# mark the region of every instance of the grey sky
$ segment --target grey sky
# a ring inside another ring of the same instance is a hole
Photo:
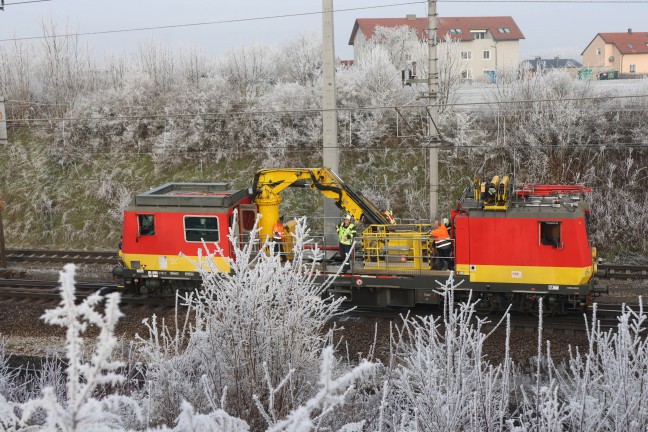
[[[237,2],[217,0],[129,0],[54,0],[46,2],[15,4],[26,0],[5,0],[5,11],[0,13],[0,39],[41,35],[41,22],[52,20],[60,31],[87,32],[277,16],[321,11],[321,0],[241,0]],[[598,32],[623,32],[629,29],[648,32],[648,3],[630,3],[622,0],[609,3],[571,3],[559,0],[528,3],[490,0],[479,2],[453,2],[440,0],[437,7],[440,16],[468,16],[511,15],[527,38],[521,44],[521,58],[562,56],[580,60],[580,53]],[[321,33],[321,14],[267,19],[169,29],[83,36],[83,41],[93,48],[99,58],[104,51],[131,52],[142,40],[153,39],[167,43],[172,47],[198,45],[210,54],[219,55],[232,48],[257,42],[275,45],[293,38],[300,33],[314,32]],[[379,8],[375,6],[404,3],[408,0],[334,0],[334,9],[368,8],[369,9],[335,12],[336,55],[343,59],[352,58],[352,48],[348,43],[354,20],[360,17],[401,17],[413,13],[420,17],[427,16],[427,2]]]

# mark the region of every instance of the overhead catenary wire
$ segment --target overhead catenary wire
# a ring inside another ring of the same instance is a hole
[[[334,111],[338,112],[407,109],[413,108],[424,109],[427,105],[410,105],[406,107],[391,105],[383,105],[379,106],[349,107],[338,107],[334,109],[311,108],[303,109],[279,110],[242,111],[224,112],[206,112],[167,114],[117,115],[82,117],[68,117],[13,119],[8,117],[5,121],[9,124],[13,122],[61,122],[84,121],[111,120],[167,119],[172,118],[209,117],[218,117],[262,115],[299,114],[310,114]],[[640,95],[618,95],[549,99],[532,99],[505,101],[490,101],[435,104],[434,106],[439,107],[478,106],[491,105],[530,104],[538,103],[592,101],[603,100],[648,98],[648,94]]]
[[[408,150],[422,150],[432,148],[451,151],[458,150],[481,149],[485,148],[492,149],[496,148],[502,150],[514,149],[519,150],[549,150],[593,149],[648,149],[648,144],[638,142],[634,143],[613,143],[553,144],[549,143],[536,145],[510,144],[503,146],[493,140],[490,144],[485,143],[453,145],[443,144],[422,144],[394,145],[388,146],[383,144],[377,145],[357,145],[339,146],[340,151],[393,150],[397,151]],[[123,155],[127,156],[138,155],[155,155],[159,156],[176,155],[185,155],[197,153],[222,155],[223,148],[242,151],[268,149],[284,149],[291,152],[311,154],[324,148],[320,145],[304,146],[299,149],[299,145],[272,145],[249,145],[238,148],[234,146],[228,146],[206,149],[187,149],[167,148],[155,150],[134,150],[124,151],[118,147],[109,152],[102,148],[94,148],[87,146],[72,145],[68,146],[57,146],[56,151],[69,150],[84,150],[85,154],[96,154],[110,156]]]
[[[27,4],[34,3],[49,2],[53,0],[25,0],[23,1],[12,2],[8,3],[4,3],[4,6],[11,6]]]

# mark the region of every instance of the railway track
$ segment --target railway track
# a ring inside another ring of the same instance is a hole
[[[59,282],[48,280],[0,279],[0,301],[13,301],[25,299],[29,302],[34,302],[52,304],[60,300],[60,294],[57,289]],[[400,322],[402,315],[419,315],[440,314],[441,310],[426,308],[380,310],[373,308],[354,308],[344,315],[337,317],[335,321],[345,322],[349,321],[384,320]],[[548,316],[543,319],[543,331],[547,334],[584,335],[586,330],[585,321],[583,313],[576,313],[567,315],[553,316]],[[174,308],[176,305],[174,297],[152,297],[122,293],[121,302],[122,308],[145,308],[146,310],[158,308]],[[597,318],[602,329],[615,331],[621,309],[621,304],[598,304]],[[538,318],[530,315],[513,313],[511,317],[511,327],[515,332],[533,333],[537,332]],[[78,298],[83,298],[95,292],[102,290],[109,292],[116,289],[116,285],[111,283],[92,283],[78,282],[76,286]],[[494,324],[500,321],[502,315],[496,313],[488,315],[489,324],[485,325],[484,329],[491,329]],[[630,305],[634,310],[638,310],[638,305]],[[590,311],[586,320],[590,322]]]
[[[611,264],[600,264],[596,267],[598,268],[596,275],[597,277],[605,279],[631,279],[635,280],[648,279],[648,266],[619,265]]]
[[[0,279],[0,297],[5,298],[19,298],[42,299],[46,300],[59,299],[60,295],[57,289],[59,285],[59,281],[39,280],[31,280],[7,278],[8,279]],[[75,284],[77,297],[85,297],[105,287],[114,287],[115,285],[100,283],[89,283],[79,282]]]
[[[71,250],[55,250],[33,249],[6,249],[6,257],[7,261],[16,262],[34,262],[92,264],[117,264],[117,253],[114,251],[93,251]]]
[[[22,298],[34,300],[43,300],[50,301],[60,299],[60,294],[58,290],[59,282],[55,281],[45,280],[5,279],[0,279],[0,298],[6,298],[13,299]],[[175,297],[161,297],[134,295],[122,293],[121,300],[121,305],[137,305],[150,307],[167,306],[175,306]],[[75,283],[77,298],[84,298],[95,292],[100,291],[107,293],[117,290],[117,285],[111,282],[92,283],[82,282]]]

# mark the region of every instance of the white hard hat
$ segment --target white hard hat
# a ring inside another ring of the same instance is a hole
[[[351,216],[350,214],[346,214],[344,218],[345,219],[351,220]]]

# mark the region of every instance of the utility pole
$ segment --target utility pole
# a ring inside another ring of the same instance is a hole
[[[6,260],[6,255],[5,242],[3,226],[2,213],[4,208],[4,204],[1,192],[0,195],[0,269],[7,267]]]
[[[3,200],[2,193],[0,193],[0,268],[6,268],[6,259],[5,242],[3,226],[2,213],[4,208],[4,204]],[[4,103],[4,97],[0,97],[0,146],[8,144],[8,139],[6,125],[6,117]],[[0,0],[0,5],[3,5],[2,0]]]
[[[429,64],[428,87],[428,107],[429,111],[428,130],[428,135],[430,140],[429,155],[430,216],[431,221],[438,217],[439,167],[438,169],[439,157],[438,143],[440,142],[436,125],[438,121],[438,110],[436,104],[437,100],[438,88],[437,55],[437,23],[436,0],[428,0],[428,46]]]
[[[0,96],[0,145],[8,145],[8,138],[6,124],[6,115],[5,110],[4,97]]]
[[[322,41],[323,53],[323,165],[337,174],[339,166],[339,151],[337,139],[337,121],[336,98],[335,69],[334,35],[333,0],[322,0],[323,15],[322,30],[323,37]],[[337,237],[335,227],[340,214],[332,199],[324,198],[324,228],[325,244],[330,245],[337,245]]]

